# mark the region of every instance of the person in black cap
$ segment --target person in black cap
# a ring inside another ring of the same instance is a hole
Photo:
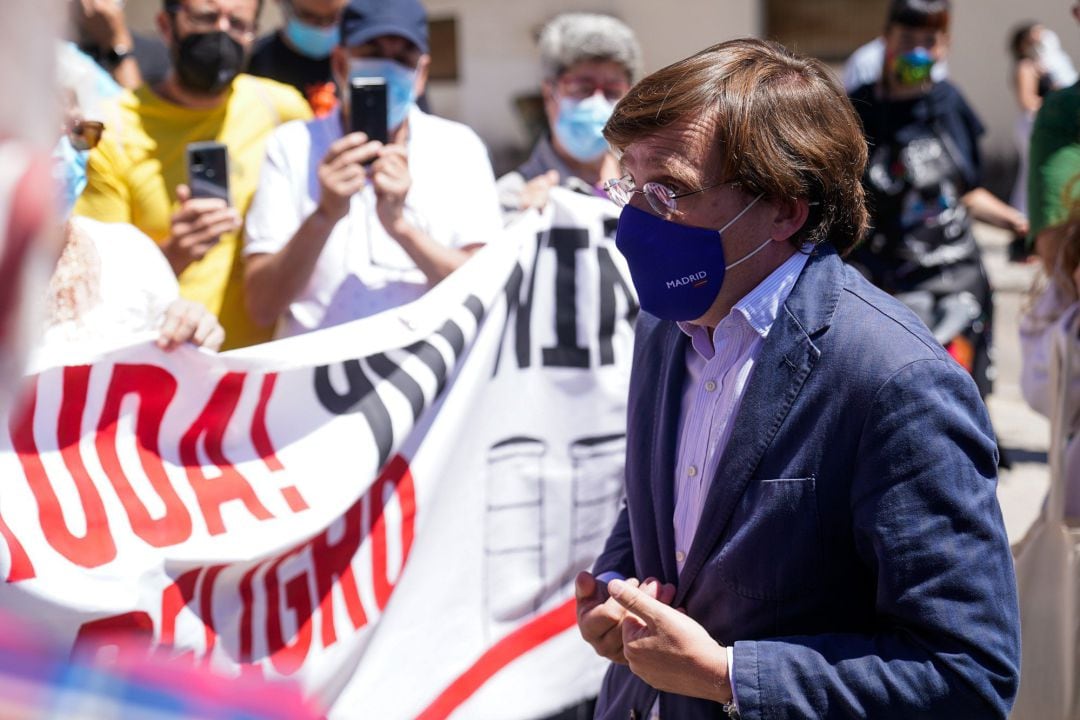
[[[363,317],[410,302],[463,264],[474,250],[501,231],[500,209],[487,150],[475,133],[464,125],[424,113],[415,101],[424,92],[430,63],[426,12],[418,0],[351,0],[342,14],[340,45],[331,53],[331,66],[342,102],[341,112],[309,122],[284,125],[270,140],[257,194],[246,220],[245,277],[249,313],[255,322],[267,328],[279,322],[277,336],[289,336]],[[349,93],[345,91],[355,77],[380,77],[387,83],[389,144],[370,139],[361,132],[344,134],[349,112]]]

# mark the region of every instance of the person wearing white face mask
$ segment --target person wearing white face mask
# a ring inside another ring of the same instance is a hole
[[[347,0],[279,0],[285,24],[280,29],[259,39],[255,45],[248,68],[249,74],[269,78],[293,86],[305,96],[316,116],[324,116],[336,109],[337,103],[330,61],[330,56],[339,39],[339,22]]]
[[[539,140],[527,161],[518,168],[500,178],[498,184],[500,199],[506,220],[510,220],[523,210],[545,206],[550,188],[559,185],[581,192],[604,197],[601,187],[605,181],[619,176],[618,164],[601,132],[616,104],[626,93],[641,70],[641,49],[632,31],[624,23],[610,16],[590,13],[565,13],[554,18],[542,30],[539,42],[544,77],[542,91],[545,113],[551,133]]]
[[[344,101],[342,111],[310,122],[283,125],[270,140],[258,190],[246,220],[245,280],[250,317],[264,327],[276,326],[279,338],[361,318],[411,302],[464,263],[476,248],[497,236],[501,226],[495,182],[485,147],[476,134],[464,125],[423,113],[415,104],[425,87],[429,64],[426,12],[417,0],[351,0],[342,15],[340,44],[331,54],[332,71]],[[385,145],[358,132],[346,134],[350,78],[383,77],[387,86],[389,143]]]

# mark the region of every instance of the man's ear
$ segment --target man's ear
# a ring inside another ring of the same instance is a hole
[[[416,69],[416,77],[414,85],[415,93],[418,98],[424,94],[429,76],[431,58],[429,54],[424,54],[419,57]]]
[[[809,202],[804,198],[792,198],[794,199],[775,200],[771,202],[774,212],[770,224],[770,238],[779,241],[785,241],[791,238],[803,228],[809,216]]]
[[[174,28],[172,16],[167,10],[162,10],[156,15],[155,20],[158,31],[167,47],[172,47],[174,43]]]

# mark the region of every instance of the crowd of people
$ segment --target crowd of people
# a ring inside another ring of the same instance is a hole
[[[65,224],[63,250],[49,285],[46,347],[120,345],[137,332],[156,331],[163,350],[188,341],[211,350],[235,348],[337,325],[410,303],[464,264],[521,214],[544,208],[554,187],[610,199],[621,211],[616,237],[642,306],[630,396],[625,506],[602,556],[576,582],[580,634],[611,663],[595,716],[683,718],[730,716],[1004,717],[1019,685],[1019,619],[1011,555],[995,493],[999,450],[982,400],[993,381],[993,326],[993,294],[973,228],[976,220],[1028,239],[1043,277],[1022,320],[1023,390],[1034,409],[1048,414],[1055,334],[1080,345],[1080,87],[1075,70],[1049,26],[1025,23],[1012,36],[1021,171],[1010,203],[987,191],[980,140],[985,127],[946,69],[953,10],[949,0],[891,0],[880,36],[857,50],[841,75],[768,41],[738,40],[716,45],[645,77],[641,46],[630,27],[607,14],[563,13],[544,25],[537,44],[546,132],[518,168],[496,179],[483,141],[472,129],[424,109],[431,60],[427,13],[419,0],[282,0],[283,26],[258,38],[261,0],[165,0],[157,17],[158,39],[132,33],[116,0],[70,0],[71,39],[59,49],[59,84],[66,113],[54,160]],[[349,86],[358,77],[385,82],[388,132],[383,140],[352,130]],[[228,155],[228,199],[192,193],[188,145],[221,142]],[[1067,515],[1080,520],[1080,399],[1068,409]]]

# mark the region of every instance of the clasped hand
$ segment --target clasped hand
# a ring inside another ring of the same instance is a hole
[[[582,572],[576,578],[577,619],[580,633],[598,654],[614,662],[628,665],[632,672],[651,686],[662,691],[728,703],[731,698],[726,649],[714,640],[703,627],[683,612],[670,606],[675,596],[675,587],[648,577],[643,583],[635,579],[613,580],[604,589],[590,573]]]
[[[404,206],[406,196],[411,186],[407,152],[404,146],[397,144],[385,145],[377,141],[371,141],[362,133],[350,133],[332,144],[318,169],[318,176],[321,192],[319,211],[329,220],[336,223],[347,214],[351,197],[362,189],[368,182],[372,183],[376,198],[376,212],[382,225],[391,236],[396,237],[404,230]]]

